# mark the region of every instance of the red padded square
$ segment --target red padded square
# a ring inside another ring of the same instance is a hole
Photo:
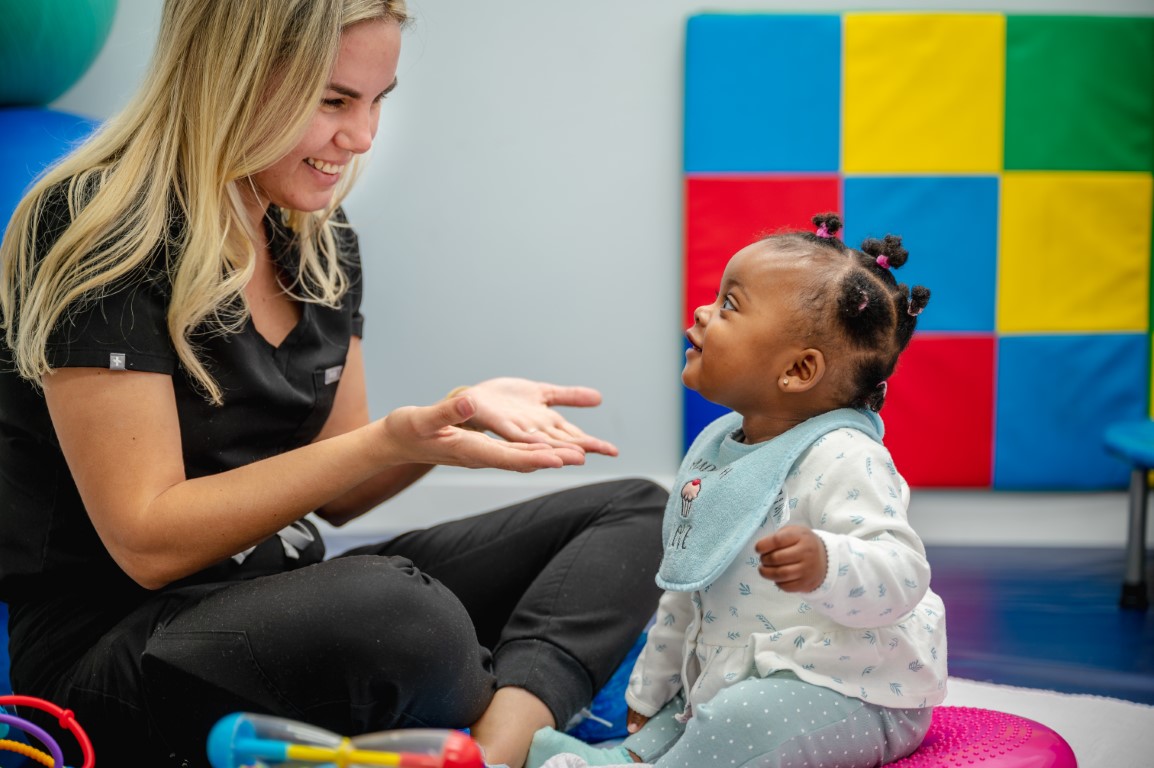
[[[841,210],[841,181],[838,175],[714,176],[692,175],[686,179],[686,239],[684,328],[692,324],[692,313],[697,307],[714,301],[725,265],[734,253],[763,236],[782,229],[813,229],[810,219],[814,214]]]
[[[885,443],[893,456],[898,470],[913,487],[989,487],[992,479],[996,342],[993,335],[974,335],[918,333],[901,357],[894,375],[890,379],[886,402],[881,414],[886,426]]]

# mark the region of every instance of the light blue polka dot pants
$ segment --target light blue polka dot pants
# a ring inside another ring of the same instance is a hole
[[[765,678],[752,678],[722,690],[711,701],[695,706],[693,717],[684,725],[674,718],[684,705],[679,696],[645,724],[644,728],[624,740],[623,746],[657,768],[862,768],[873,768],[900,759],[917,749],[930,725],[932,709],[886,709],[800,680],[790,673],[781,673]]]

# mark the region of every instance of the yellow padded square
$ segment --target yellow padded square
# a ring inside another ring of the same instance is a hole
[[[900,172],[959,173],[989,173],[1003,170],[1006,20],[999,13],[846,13],[844,19],[844,63],[843,170],[848,173]]]
[[[1071,332],[1145,332],[1148,327],[1149,310],[1152,204],[1154,200],[1154,176],[1144,172],[1005,172],[1002,183],[1001,220],[998,275],[997,330],[1002,333]]]

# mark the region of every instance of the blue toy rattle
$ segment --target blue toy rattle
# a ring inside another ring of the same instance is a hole
[[[295,768],[319,764],[336,768],[358,768],[372,766],[389,766],[397,768],[485,768],[479,747],[473,739],[459,731],[443,729],[407,729],[378,732],[350,738],[307,724],[279,717],[249,713],[234,713],[219,720],[209,734],[207,746],[208,757],[213,768]]]

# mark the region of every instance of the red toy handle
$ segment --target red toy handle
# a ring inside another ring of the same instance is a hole
[[[451,731],[446,737],[442,752],[442,768],[486,768],[479,747],[472,738],[458,731]]]
[[[90,740],[86,733],[77,721],[72,711],[65,709],[45,700],[30,696],[16,695],[5,695],[0,697],[0,705],[27,706],[49,713],[57,718],[61,727],[72,733],[81,748],[84,761],[82,768],[94,768],[95,762],[94,751]]]

